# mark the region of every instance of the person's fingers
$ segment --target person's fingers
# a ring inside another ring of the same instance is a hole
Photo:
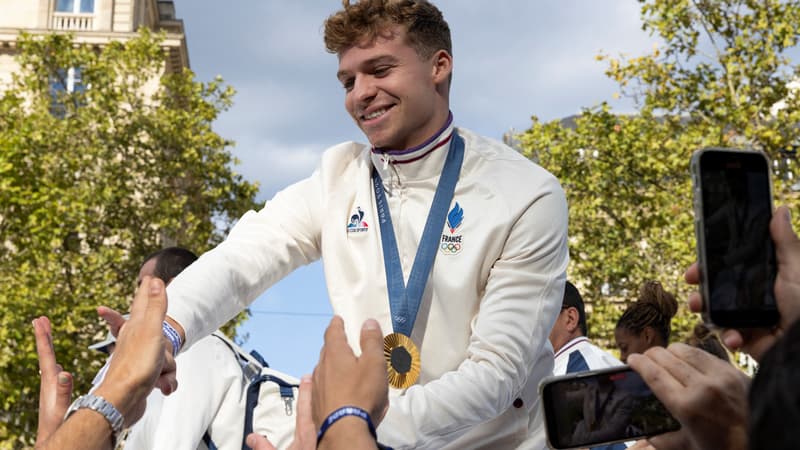
[[[758,362],[763,355],[775,342],[782,334],[782,330],[778,328],[774,329],[754,328],[749,329],[725,330],[723,334],[723,344],[739,345],[734,348],[749,354]]]
[[[787,260],[796,260],[800,257],[797,253],[796,248],[800,247],[800,240],[794,231],[791,221],[791,217],[789,209],[785,206],[780,206],[775,212],[770,223],[770,233],[773,240],[777,246],[782,248],[775,248],[779,256],[785,256]],[[794,246],[795,250],[791,250]]]
[[[687,269],[684,275],[685,281],[690,284],[697,285],[700,281],[700,274],[698,264],[699,263],[695,262]]]
[[[37,355],[38,355],[39,369],[41,372],[42,379],[53,376],[58,373],[55,353],[52,342],[50,322],[47,317],[43,316],[33,320],[34,332]]]
[[[680,450],[691,449],[693,447],[686,431],[684,429],[671,432],[665,433],[647,438],[647,441],[650,446],[644,448],[652,448],[660,450]]]
[[[177,366],[174,358],[172,354],[171,344],[165,339],[164,359],[160,375],[156,382],[155,386],[159,388],[164,395],[169,395],[178,389],[178,383],[176,375]]]
[[[690,311],[696,313],[701,313],[703,310],[703,306],[702,297],[700,293],[695,291],[690,293],[688,297],[687,303]]]
[[[276,448],[268,441],[266,437],[259,435],[256,433],[250,433],[246,438],[246,445],[253,450],[276,450]]]
[[[105,306],[100,306],[96,309],[98,314],[107,324],[111,333],[115,337],[117,337],[121,328],[125,324],[126,320],[124,316],[116,310],[109,308]]]
[[[344,321],[340,316],[336,315],[331,320],[330,324],[326,330],[324,338],[326,346],[340,346],[343,341],[346,345],[346,340],[344,328]]]
[[[775,295],[778,301],[778,308],[781,315],[781,322],[784,326],[788,326],[800,317],[800,240],[793,229],[789,209],[783,206],[775,211],[769,227],[776,251],[776,258],[778,265],[778,280],[775,284]]]
[[[64,414],[71,401],[73,386],[73,378],[71,373],[60,370],[57,376],[56,404],[59,409],[63,409]]]
[[[720,337],[724,345],[732,351],[738,351],[742,346],[744,341],[742,336],[738,330],[734,329],[727,329],[722,332]]]
[[[311,376],[306,375],[301,378],[299,390],[295,434],[295,448],[301,449],[308,448],[316,448],[316,432],[317,428],[313,419],[312,409],[313,387]]]
[[[713,376],[719,364],[727,364],[717,357],[701,349],[681,343],[672,343],[667,349],[669,353],[673,354],[676,358],[689,366],[692,372],[709,375]],[[689,376],[694,376],[694,373]],[[685,385],[688,383],[682,383]]]
[[[656,396],[670,411],[674,410],[676,398],[672,396],[678,395],[683,388],[682,384],[672,376],[670,372],[656,363],[648,354],[633,354],[628,357],[627,362],[642,378]]]
[[[150,279],[147,285],[148,287],[148,300],[145,306],[145,310],[147,322],[152,325],[156,323],[159,325],[163,322],[166,315],[167,307],[167,300],[164,282],[160,279],[155,277]]]
[[[362,326],[360,337],[361,356],[362,358],[366,357],[371,360],[378,359],[383,360],[383,335],[379,323],[373,319],[367,319]]]
[[[695,367],[683,359],[681,354],[677,353],[671,349],[667,349],[662,347],[653,347],[644,353],[648,357],[664,370],[666,370],[671,376],[674,379],[683,386],[690,386],[692,382],[702,375]]]

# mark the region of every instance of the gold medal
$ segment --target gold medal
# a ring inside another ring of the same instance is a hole
[[[420,358],[418,349],[411,339],[407,336],[400,333],[392,333],[384,337],[384,355],[387,361],[388,379],[390,385],[395,388],[400,389],[405,389],[416,383],[420,373]]]

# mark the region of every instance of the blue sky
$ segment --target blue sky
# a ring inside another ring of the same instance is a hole
[[[264,202],[282,188],[309,175],[318,163],[320,154],[328,147],[346,140],[366,141],[343,109],[343,91],[335,77],[337,58],[325,52],[322,42],[322,21],[342,4],[337,0],[278,1],[274,0],[223,2],[204,0],[176,0],[177,15],[184,20],[191,66],[200,80],[207,81],[219,74],[238,91],[232,108],[222,115],[214,127],[219,134],[236,142],[232,150],[241,162],[234,170],[261,184],[259,200]],[[559,119],[606,100],[619,112],[631,111],[630,103],[612,98],[618,87],[604,76],[605,65],[594,58],[599,53],[637,55],[650,51],[656,41],[641,30],[638,2],[631,0],[469,0],[434,0],[449,22],[453,36],[454,70],[451,106],[456,124],[497,139],[511,128],[521,131],[529,127],[532,114],[544,120]],[[274,368],[297,376],[313,371],[322,343],[322,334],[331,316],[321,262],[301,268],[263,294],[251,306],[253,317],[238,330],[246,338],[245,349],[257,349]]]

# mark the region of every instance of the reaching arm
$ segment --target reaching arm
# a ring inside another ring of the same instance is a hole
[[[261,293],[296,268],[320,258],[320,229],[321,191],[318,172],[309,178],[293,185],[279,193],[258,212],[250,211],[241,218],[224,242],[202,256],[173,280],[168,287],[169,308],[168,315],[185,333],[184,349],[203,337],[210,334],[245,308]]]

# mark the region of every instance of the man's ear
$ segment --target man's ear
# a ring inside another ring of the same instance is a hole
[[[449,81],[450,76],[452,72],[452,56],[447,51],[442,49],[437,51],[432,57],[432,74],[434,83],[438,84]]]
[[[570,333],[574,332],[579,326],[579,313],[575,307],[569,307],[565,310],[567,318],[566,323],[567,329]]]

